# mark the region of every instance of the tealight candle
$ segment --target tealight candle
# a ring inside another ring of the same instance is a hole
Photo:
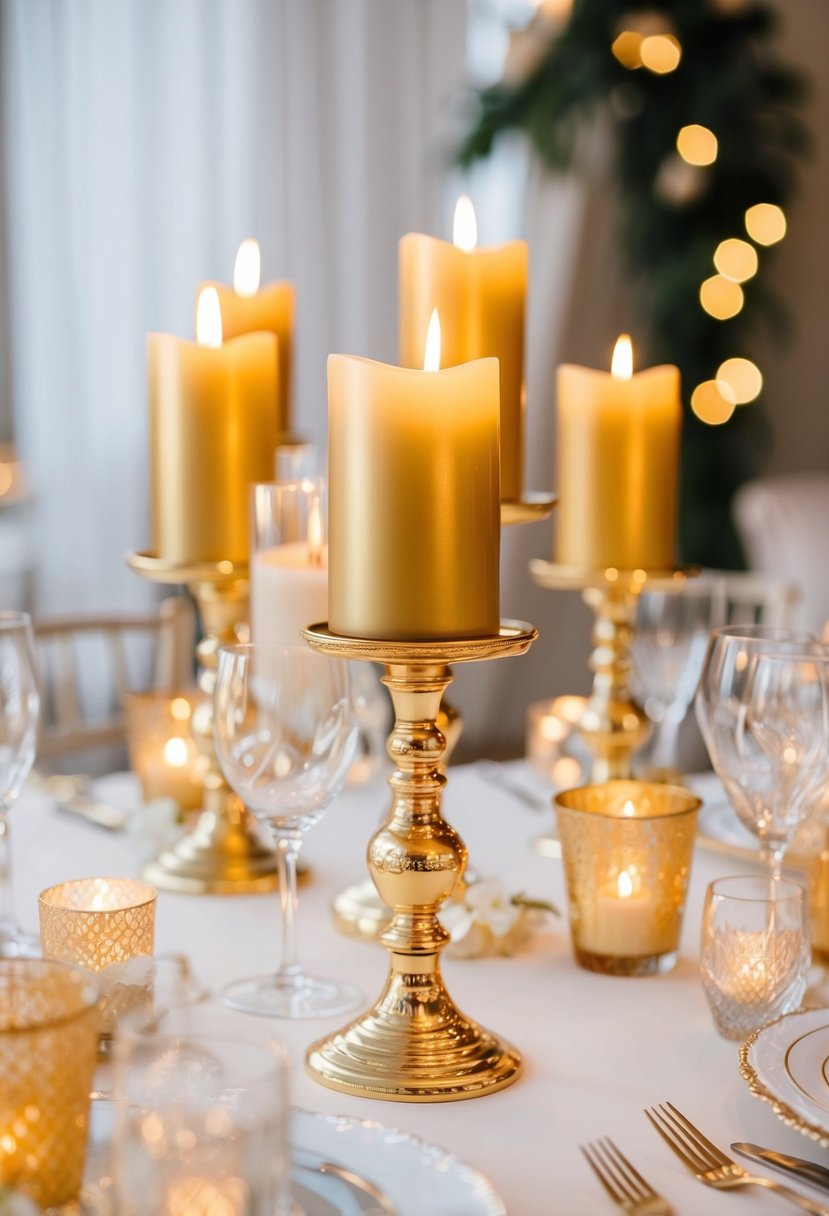
[[[622,335],[617,345],[610,374],[573,365],[562,365],[558,372],[557,484],[560,500],[557,521],[556,560],[562,564],[597,569],[668,570],[676,563],[676,545],[681,413],[679,369],[669,364],[633,374],[633,355],[629,337]]]
[[[98,972],[115,963],[122,963],[136,956],[152,955],[154,943],[156,891],[152,885],[136,879],[118,878],[90,878],[67,881],[42,891],[39,900],[41,949],[44,957],[78,964],[93,972]]]
[[[603,784],[579,787],[558,794],[555,801],[568,894],[572,940],[577,962],[591,970],[623,975],[647,974],[669,970],[675,963],[693,849],[698,799],[684,788],[634,781],[610,781]]]
[[[190,730],[191,717],[201,697],[191,692],[153,692],[128,693],[125,703],[127,722],[127,738],[131,767],[140,781],[144,802],[159,798],[173,798],[183,811],[199,809],[203,799],[202,780],[207,759],[199,752]]]

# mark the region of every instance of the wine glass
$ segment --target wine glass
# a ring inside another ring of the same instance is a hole
[[[758,829],[770,855],[772,875],[779,878],[785,851],[800,826],[818,806],[829,777],[829,654],[761,652],[752,658],[746,687],[744,712],[740,715],[736,749],[742,763],[736,778],[744,793],[755,802]]]
[[[251,644],[225,647],[220,651],[215,698],[214,728],[218,758],[228,782],[257,818],[271,826],[276,838],[282,917],[282,960],[276,974],[237,981],[223,990],[222,1001],[234,1008],[263,1016],[299,1018],[339,1013],[361,1004],[362,994],[351,985],[309,977],[297,962],[295,940],[296,864],[303,837],[343,787],[354,752],[357,732],[350,696],[348,672],[345,662],[317,654],[304,646],[286,647]]]
[[[36,738],[40,702],[35,671],[34,644],[30,616],[22,612],[0,612],[0,957],[38,957],[40,952],[37,938],[24,933],[17,924],[14,913],[8,813],[33,765],[36,751]]]
[[[691,579],[677,589],[646,591],[639,596],[632,654],[637,682],[645,711],[654,726],[649,756],[650,767],[656,774],[670,774],[676,771],[678,733],[693,699],[711,630],[725,623],[725,583],[717,579]]]
[[[711,634],[695,699],[696,714],[713,767],[723,784],[733,808],[741,821],[760,841],[761,856],[772,873],[778,873],[782,855],[778,848],[781,841],[780,808],[768,805],[755,776],[753,785],[744,784],[749,748],[761,750],[746,728],[747,700],[755,670],[752,662],[760,654],[797,655],[817,655],[829,653],[818,642],[814,634],[761,625],[721,627]],[[767,772],[770,777],[770,761],[764,760]],[[783,849],[789,844],[786,836]]]

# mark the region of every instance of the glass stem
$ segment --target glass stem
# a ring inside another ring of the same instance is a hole
[[[675,767],[677,762],[677,744],[679,729],[683,718],[674,716],[670,706],[661,721],[655,724],[653,743],[651,753],[651,766],[656,769],[670,769]]]
[[[763,844],[760,849],[760,858],[768,873],[771,879],[780,879],[782,874],[782,868],[785,850],[782,848]]]
[[[0,938],[14,936],[16,929],[16,924],[13,907],[12,872],[8,815],[5,807],[0,806]]]
[[[301,839],[290,835],[278,834],[277,839],[277,857],[278,877],[282,916],[281,960],[277,975],[287,978],[295,977],[301,974],[301,968],[297,961],[296,935],[295,927],[297,900],[297,861],[301,845]]]

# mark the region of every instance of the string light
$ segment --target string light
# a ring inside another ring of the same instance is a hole
[[[644,40],[642,34],[631,30],[623,30],[612,43],[611,50],[613,54],[622,65],[630,70],[636,70],[642,66],[641,49]]]
[[[756,249],[746,241],[738,238],[730,238],[721,242],[717,247],[713,259],[716,269],[725,277],[737,283],[741,283],[751,278],[758,272],[758,257]]]
[[[737,315],[742,309],[744,302],[744,293],[739,284],[718,274],[705,280],[700,287],[699,296],[702,308],[711,316],[718,320],[727,320]]]
[[[655,34],[643,37],[639,51],[642,65],[655,74],[660,75],[672,73],[678,66],[682,56],[682,50],[679,42],[672,34]]]
[[[745,214],[745,223],[748,234],[756,243],[765,246],[771,245],[783,239],[787,230],[787,223],[785,214],[779,206],[767,203],[759,203],[749,208]]]
[[[691,124],[681,128],[678,134],[676,144],[679,154],[687,163],[698,166],[706,166],[714,163],[718,153],[718,141],[713,132],[707,127],[697,124]]]
[[[750,360],[740,357],[735,357],[726,360],[721,364],[716,374],[716,382],[722,393],[730,390],[737,405],[747,404],[757,398],[763,388],[763,377],[758,367]]]
[[[727,385],[721,385],[715,380],[709,380],[701,383],[694,390],[691,397],[691,408],[696,417],[705,424],[714,426],[726,423],[733,415],[736,403],[732,394]]]

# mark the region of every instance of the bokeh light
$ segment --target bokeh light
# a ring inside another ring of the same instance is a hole
[[[678,134],[676,144],[678,152],[687,163],[698,166],[706,166],[712,164],[717,159],[718,145],[717,138],[709,128],[698,124],[692,124],[682,127]]]
[[[787,222],[783,210],[777,205],[766,203],[759,203],[749,208],[745,214],[745,223],[748,234],[757,244],[766,246],[771,245],[783,239],[787,230]]]
[[[708,380],[698,385],[694,390],[691,397],[691,407],[694,414],[703,422],[709,425],[721,425],[727,422],[733,415],[736,403],[730,390],[726,385],[721,386],[716,380]]]
[[[682,52],[680,42],[672,34],[653,34],[642,39],[639,51],[642,65],[653,73],[660,75],[672,72],[677,68],[681,60]]]
[[[727,320],[737,315],[742,309],[744,302],[744,294],[740,285],[718,274],[707,279],[701,285],[699,295],[701,306],[709,315],[719,320]]]
[[[741,405],[753,401],[761,392],[763,385],[763,377],[758,367],[750,360],[740,357],[734,357],[724,361],[719,368],[716,375],[717,386],[727,395],[728,389],[732,393],[736,404]]]
[[[643,39],[642,34],[631,30],[623,30],[612,43],[611,49],[613,54],[622,65],[631,70],[639,69],[642,65],[641,50]]]
[[[751,278],[757,273],[758,265],[758,257],[756,249],[746,241],[738,238],[730,238],[723,241],[718,245],[713,258],[714,264],[720,274],[737,283],[741,283]]]

